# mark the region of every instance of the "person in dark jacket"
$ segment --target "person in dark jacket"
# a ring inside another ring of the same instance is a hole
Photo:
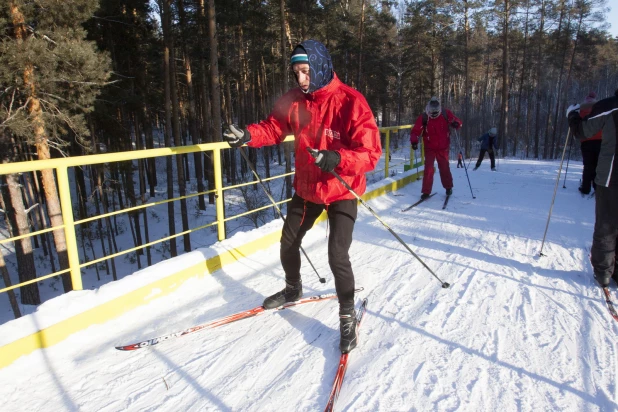
[[[462,124],[461,120],[454,115],[450,110],[442,107],[438,99],[434,96],[430,100],[425,108],[425,112],[418,116],[414,126],[411,130],[410,140],[413,150],[417,150],[419,141],[419,135],[423,137],[425,160],[421,200],[429,197],[433,186],[434,164],[437,160],[441,182],[446,191],[446,195],[452,195],[453,181],[449,163],[450,133],[450,127],[457,129],[461,128]]]
[[[497,149],[497,129],[493,126],[489,131],[478,138],[477,140],[481,142],[481,149],[479,155],[479,157],[473,170],[477,170],[480,166],[486,153],[488,153],[490,158],[491,164],[491,170],[496,172],[495,163],[495,158],[494,149]]]
[[[567,110],[567,116],[570,129],[575,137],[582,140],[592,137],[601,130],[602,133],[601,148],[596,169],[595,214],[595,222],[591,252],[591,260],[595,278],[600,285],[604,287],[608,286],[611,278],[618,279],[618,269],[617,265],[618,247],[618,88],[614,96],[601,100],[594,104],[590,113],[586,117],[582,118],[579,111],[579,105],[572,105]]]
[[[463,161],[463,156],[461,150],[458,155],[458,161],[457,168],[464,168]]]
[[[366,186],[365,173],[374,169],[381,155],[380,134],[372,111],[362,93],[341,82],[333,70],[331,57],[324,45],[316,40],[305,40],[293,50],[290,63],[299,87],[289,91],[276,101],[274,109],[267,119],[242,129],[234,125],[227,126],[222,134],[231,147],[238,147],[244,144],[254,148],[281,143],[289,133],[295,135],[295,156],[294,195],[287,207],[287,215],[282,231],[280,257],[285,274],[285,288],[264,300],[263,306],[268,310],[302,298],[300,245],[304,236],[325,209],[327,213],[330,230],[328,245],[328,260],[334,277],[339,306],[341,340],[340,347],[342,354],[355,348],[357,343],[354,298],[355,281],[349,255],[358,202],[355,196],[330,172],[335,171],[359,195],[365,194]],[[318,151],[315,160],[307,149]]]
[[[599,132],[589,138],[581,141],[581,147],[583,163],[583,167],[582,182],[578,190],[585,195],[590,193],[593,186],[596,190],[596,185],[594,181],[598,159],[601,147],[602,132]],[[591,91],[586,97],[580,107],[580,116],[583,118],[590,114],[593,106],[597,101],[595,92]]]

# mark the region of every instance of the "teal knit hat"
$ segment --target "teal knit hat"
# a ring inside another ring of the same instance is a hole
[[[290,64],[293,65],[299,63],[307,63],[308,65],[309,61],[308,56],[306,50],[301,45],[297,45],[292,53],[291,58]]]

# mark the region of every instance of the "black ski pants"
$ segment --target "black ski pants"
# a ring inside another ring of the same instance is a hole
[[[357,215],[358,204],[356,199],[338,201],[328,205],[312,203],[295,194],[287,207],[287,214],[282,233],[280,255],[281,263],[286,275],[286,280],[291,283],[296,283],[301,279],[300,270],[301,265],[300,248],[302,240],[307,232],[313,225],[324,209],[327,211],[330,234],[328,240],[328,254],[329,264],[334,277],[336,290],[341,308],[348,308],[354,305],[354,295],[355,283],[354,276],[349,258],[349,249],[351,245],[354,226]]]
[[[458,168],[463,168],[464,166],[462,160],[463,159],[458,159],[457,169]]]
[[[595,277],[601,282],[607,282],[611,277],[618,278],[618,271],[616,259],[618,252],[618,186],[608,187],[598,185],[595,194],[595,223],[591,253],[591,261],[594,271]]]
[[[494,150],[492,149],[486,150],[488,149],[481,149],[480,152],[478,160],[477,160],[475,168],[478,168],[481,164],[485,155],[486,152],[488,152],[490,158],[491,164],[491,169],[495,168],[495,159]]]
[[[589,141],[585,141],[581,143],[581,147],[583,162],[583,171],[581,189],[582,193],[590,193],[592,185],[597,186],[593,183],[596,176],[596,169],[601,146],[601,140],[593,140]]]

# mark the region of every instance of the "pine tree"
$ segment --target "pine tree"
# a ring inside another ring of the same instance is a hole
[[[109,57],[97,51],[93,43],[85,40],[86,32],[81,26],[93,13],[99,5],[97,0],[76,0],[69,2],[54,0],[41,0],[34,2],[19,0],[12,0],[0,6],[1,19],[9,23],[0,43],[0,83],[4,92],[0,95],[0,103],[4,112],[12,114],[1,125],[20,142],[35,146],[39,160],[48,159],[63,152],[73,138],[86,147],[89,132],[84,117],[93,107],[94,100],[109,77]],[[45,170],[41,172],[48,213],[52,226],[59,226],[63,224],[56,184],[52,170]],[[61,269],[69,268],[64,231],[58,228],[53,234]],[[72,289],[69,276],[63,274],[62,279],[65,292]]]

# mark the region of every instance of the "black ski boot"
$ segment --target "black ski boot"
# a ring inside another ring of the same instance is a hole
[[[348,308],[340,308],[340,349],[343,354],[348,353],[354,349],[357,345],[357,335],[356,330],[357,322],[354,308],[353,306]]]
[[[421,200],[424,200],[430,197],[430,194],[428,193],[422,193],[421,198]]]
[[[446,188],[446,195],[448,196],[452,195],[453,191],[452,188],[448,188],[447,190]]]
[[[302,289],[302,280],[295,284],[290,283],[286,280],[286,288],[278,292],[273,295],[266,298],[263,303],[263,307],[266,309],[272,309],[280,306],[287,302],[291,302],[299,300],[303,296]]]
[[[595,279],[599,284],[600,286],[604,288],[609,286],[610,280],[611,279],[610,277],[598,276],[595,273],[594,277]]]

